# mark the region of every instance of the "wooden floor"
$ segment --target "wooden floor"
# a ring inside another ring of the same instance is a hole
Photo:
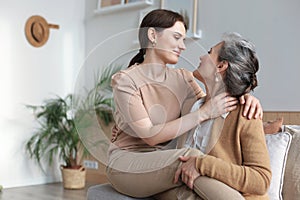
[[[86,196],[88,187],[94,184],[86,184],[86,185],[85,189],[76,190],[72,190],[64,189],[62,185],[62,183],[50,183],[52,184],[47,184],[31,186],[13,188],[3,189],[3,190],[0,194],[0,200],[86,200]]]

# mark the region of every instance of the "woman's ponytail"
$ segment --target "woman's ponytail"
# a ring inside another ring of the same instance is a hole
[[[145,48],[141,48],[138,53],[139,54],[137,54],[133,57],[129,63],[128,68],[133,65],[137,63],[139,63],[139,64],[143,62],[144,60]]]

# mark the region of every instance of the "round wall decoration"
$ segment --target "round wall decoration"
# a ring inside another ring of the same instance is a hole
[[[48,24],[46,20],[42,17],[38,15],[32,15],[27,21],[25,27],[25,34],[28,41],[32,46],[36,47],[40,47],[44,45],[47,41],[49,37],[49,28],[53,28],[58,29],[59,27],[58,25]]]

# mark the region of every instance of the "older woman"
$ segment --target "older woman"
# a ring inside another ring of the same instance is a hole
[[[175,182],[177,182],[180,175],[183,182],[187,184],[189,188],[193,189],[198,193],[205,193],[202,182],[206,179],[206,185],[208,177],[222,182],[241,193],[247,199],[268,199],[267,193],[270,183],[271,177],[270,162],[264,134],[262,121],[258,119],[247,120],[242,114],[243,106],[239,104],[237,109],[226,113],[220,117],[203,122],[179,140],[179,146],[191,147],[199,149],[206,154],[198,156],[183,156],[179,159],[184,162],[181,167],[177,170],[175,177]],[[205,101],[197,101],[194,105],[192,109],[199,109],[204,102],[223,91],[227,92],[232,96],[239,97],[252,90],[257,86],[257,79],[256,74],[259,68],[259,64],[254,47],[250,42],[244,39],[238,33],[231,33],[225,35],[222,41],[210,49],[208,54],[200,57],[201,62],[199,67],[194,73],[195,77],[204,83],[207,89],[208,94]],[[209,192],[205,195],[212,198],[215,194]]]

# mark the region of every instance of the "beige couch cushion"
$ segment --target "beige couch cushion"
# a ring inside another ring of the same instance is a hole
[[[300,195],[300,126],[290,125],[285,125],[283,128],[284,131],[289,132],[292,136],[293,138],[291,143],[287,160],[286,164],[284,180],[283,191],[283,196],[284,200],[294,200],[299,199]]]

